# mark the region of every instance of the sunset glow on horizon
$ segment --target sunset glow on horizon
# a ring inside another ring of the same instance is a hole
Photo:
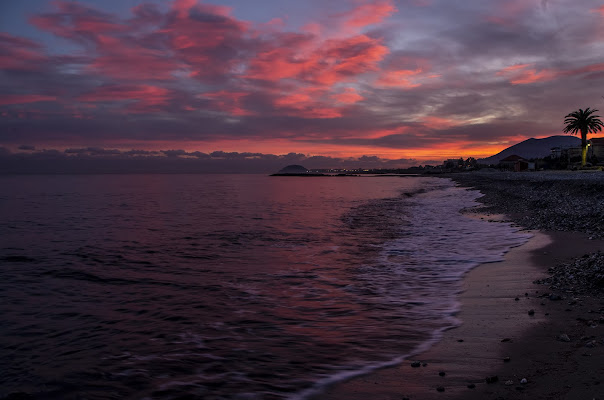
[[[413,0],[261,1],[227,0],[33,1],[0,5],[0,77],[3,88],[0,98],[0,146],[11,152],[94,147],[105,149],[153,151],[178,149],[187,153],[244,152],[279,155],[291,153],[340,158],[378,157],[410,165],[461,157],[488,157],[522,140],[562,134],[562,117],[580,107],[604,108],[604,6],[601,1],[539,0],[479,1]]]

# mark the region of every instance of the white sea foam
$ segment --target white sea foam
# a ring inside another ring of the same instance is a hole
[[[309,388],[290,396],[288,400],[305,400],[316,396],[334,384],[384,368],[394,366],[427,350],[440,340],[444,331],[459,325],[460,321],[455,318],[460,306],[458,299],[462,278],[471,269],[481,264],[502,261],[505,254],[512,248],[524,244],[532,235],[508,223],[494,223],[462,215],[461,210],[478,205],[477,199],[482,195],[477,191],[456,187],[453,182],[446,180],[426,180],[424,190],[403,200],[407,202],[407,224],[403,225],[404,232],[400,238],[385,243],[378,263],[363,267],[363,276],[368,286],[374,287],[385,301],[403,306],[409,304],[420,305],[423,317],[440,319],[447,323],[436,328],[426,340],[420,343],[409,353],[396,356],[387,361],[367,364],[355,369],[345,369],[319,379]]]

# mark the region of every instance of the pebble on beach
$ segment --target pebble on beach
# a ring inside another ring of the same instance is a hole
[[[445,390],[446,389],[442,386],[439,386],[435,389],[439,392],[444,392]]]
[[[558,340],[561,341],[565,342],[569,342],[571,341],[570,337],[566,334],[562,334],[558,336]]]
[[[411,367],[416,368],[420,367],[421,365],[422,364],[418,361],[415,361],[411,362]]]
[[[530,309],[528,312],[529,317],[530,316],[533,316],[535,313],[534,309]]]

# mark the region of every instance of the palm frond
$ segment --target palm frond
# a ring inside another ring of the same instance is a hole
[[[574,111],[565,116],[564,123],[566,125],[563,131],[567,133],[575,134],[579,132],[583,133],[595,133],[601,131],[604,126],[604,123],[600,120],[600,116],[594,114],[599,110],[593,109],[589,108]]]

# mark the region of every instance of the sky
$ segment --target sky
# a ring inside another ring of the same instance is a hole
[[[486,157],[527,138],[562,134],[564,116],[577,108],[604,108],[604,1],[600,0],[319,0],[176,0],[172,1],[104,0],[56,1],[30,0],[0,2],[0,153],[34,155],[143,157],[147,155],[200,159],[278,159],[283,162],[311,158],[340,165],[344,159],[375,165],[414,165],[461,157]]]

